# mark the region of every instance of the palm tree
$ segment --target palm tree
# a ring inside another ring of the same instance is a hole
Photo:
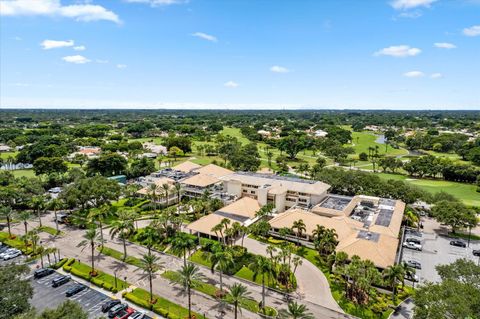
[[[44,196],[40,195],[39,195],[32,197],[30,204],[32,208],[33,209],[37,211],[37,213],[39,221],[39,226],[42,227],[41,212],[45,205],[45,200]]]
[[[248,292],[247,287],[243,285],[238,283],[234,283],[230,288],[229,292],[227,296],[227,300],[229,300],[229,302],[233,303],[234,307],[234,318],[237,319],[237,314],[239,310],[239,304],[243,302],[246,298],[247,299],[250,294],[250,292]]]
[[[398,264],[396,265],[392,265],[383,270],[382,276],[384,280],[389,286],[393,288],[393,292],[392,299],[395,303],[396,298],[397,286],[397,282],[399,281],[403,282],[405,275],[405,269],[402,265]]]
[[[220,247],[220,248],[215,251],[210,255],[211,270],[214,274],[215,268],[219,271],[220,285],[220,293],[223,293],[223,274],[228,268],[234,264],[234,260],[232,252],[228,249],[224,249]]]
[[[153,275],[154,273],[162,268],[164,269],[163,264],[159,263],[159,257],[154,255],[149,252],[149,253],[142,255],[141,263],[141,267],[146,274],[147,272],[149,279],[150,304],[154,304],[153,295],[153,287],[152,283]]]
[[[114,221],[111,225],[110,234],[112,239],[117,235],[122,240],[124,249],[124,256],[123,260],[125,260],[127,256],[126,239],[129,234],[133,233],[135,229],[133,220],[130,214],[123,211],[118,214],[118,219]]]
[[[40,256],[41,264],[41,268],[44,268],[44,262],[43,258],[45,254],[46,250],[45,247],[41,246],[38,246],[35,251],[35,254],[38,256]]]
[[[94,266],[94,258],[95,248],[102,245],[102,241],[101,237],[100,237],[96,227],[91,227],[93,228],[88,229],[84,235],[85,239],[80,242],[77,246],[78,247],[84,247],[90,246],[91,252],[91,267],[92,269],[90,273],[93,276],[97,275],[96,274]]]
[[[185,265],[179,270],[177,272],[180,278],[180,282],[183,288],[186,292],[188,297],[188,308],[189,318],[192,318],[191,309],[191,289],[194,288],[200,284],[202,279],[203,279],[203,275],[200,273],[200,269],[195,265],[191,263],[187,263],[189,264]]]
[[[301,257],[296,255],[295,255],[292,260],[293,266],[294,266],[292,274],[295,275],[296,269],[297,271],[298,266],[301,266],[303,263],[303,261]]]
[[[89,218],[93,221],[94,221],[98,222],[99,226],[99,231],[101,239],[102,244],[101,242],[102,248],[104,243],[103,227],[103,223],[106,219],[112,215],[112,212],[111,207],[109,204],[105,204],[100,207],[99,208],[90,210],[88,217]]]
[[[306,226],[303,220],[301,219],[298,220],[293,222],[292,227],[291,227],[293,232],[296,229],[295,233],[297,238],[297,243],[300,244],[300,238],[303,232],[306,231]]]
[[[180,199],[181,195],[182,187],[180,183],[175,183],[174,185],[174,189],[177,195],[177,203],[180,203]]]
[[[253,281],[255,281],[258,276],[262,276],[262,309],[266,308],[265,307],[265,292],[266,276],[275,276],[275,268],[270,260],[263,256],[257,256],[253,262],[248,266],[253,273]]]
[[[11,207],[9,206],[4,206],[0,207],[0,215],[7,220],[7,224],[9,236],[10,238],[12,237],[11,230],[11,218],[13,217],[13,213],[14,213]]]
[[[151,253],[151,249],[156,242],[160,240],[160,235],[158,230],[153,227],[154,223],[152,222],[151,224],[144,228],[143,232],[141,233],[141,237],[143,241],[143,243],[147,246],[148,252],[149,253]]]
[[[25,234],[23,235],[27,235],[28,231],[28,221],[29,221],[31,217],[31,213],[29,211],[25,210],[24,210],[19,213],[18,218],[23,222],[24,226]]]
[[[305,305],[299,304],[295,301],[293,301],[288,303],[288,308],[286,309],[281,309],[279,312],[279,317],[283,319],[312,319],[316,318],[312,314],[308,312],[308,308]]]
[[[56,227],[56,231],[58,235],[59,232],[59,228],[57,216],[57,210],[62,208],[63,206],[63,202],[59,199],[55,198],[51,200],[50,201],[48,204],[48,208],[54,211],[54,215]]]
[[[163,185],[162,183],[162,188],[165,195],[166,205],[167,208],[169,205],[169,197],[170,185],[168,183],[164,183]]]
[[[157,209],[157,200],[156,202],[157,196],[157,185],[154,183],[153,183],[148,186],[147,192],[150,196],[154,206],[154,211],[158,210]]]
[[[196,247],[196,243],[194,239],[186,233],[181,232],[176,234],[172,241],[172,249],[175,251],[182,252],[184,262],[184,266],[187,264],[186,259],[187,252]]]

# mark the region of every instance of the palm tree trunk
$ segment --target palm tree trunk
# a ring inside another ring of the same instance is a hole
[[[96,273],[95,272],[94,265],[94,244],[95,243],[91,242],[91,262],[92,274]]]
[[[24,223],[25,235],[27,235],[28,231],[28,227],[27,226],[28,224],[25,220]]]
[[[184,266],[188,265],[187,264],[186,259],[186,249],[184,249],[183,252],[183,256]]]
[[[39,226],[42,227],[41,212],[40,208],[39,210],[38,208],[37,215],[38,213],[39,222]]]
[[[47,255],[47,259],[50,266],[51,263],[50,256],[50,253],[48,253]]]
[[[104,243],[103,228],[102,222],[103,221],[99,220],[100,233],[101,241],[101,245],[102,249],[104,247]]]
[[[223,292],[223,271],[221,270],[219,271],[220,281],[220,292]]]
[[[10,239],[12,237],[11,232],[10,217],[11,216],[7,216],[7,222],[9,235]]]
[[[59,232],[59,227],[57,217],[57,211],[55,207],[54,212],[55,220],[57,235]]]
[[[126,241],[125,236],[122,235],[123,246],[124,250],[124,256],[123,261],[125,261],[127,257]]]
[[[41,263],[41,267],[44,268],[43,256],[43,252],[40,253]]]
[[[190,285],[187,289],[188,297],[188,307],[189,319],[192,317],[191,314],[191,294]]]
[[[150,303],[153,303],[153,293],[152,278],[152,274],[150,270],[149,275],[149,282],[150,298]]]
[[[235,310],[234,314],[234,318],[237,319],[238,306],[238,302],[235,302],[234,307],[235,307],[234,310]]]
[[[262,278],[262,309],[265,309],[265,276],[263,273]]]

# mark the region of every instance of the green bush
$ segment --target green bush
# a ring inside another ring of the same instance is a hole
[[[63,270],[67,272],[71,272],[72,267],[67,265],[64,265],[63,268]]]
[[[80,269],[73,267],[71,269],[71,274],[72,274],[88,281],[90,281],[91,277],[90,273],[89,272],[85,272]]]
[[[62,258],[61,260],[54,264],[50,265],[50,268],[54,269],[58,269],[63,266],[64,266],[64,264],[69,260],[66,258]]]
[[[104,286],[107,284],[102,280],[98,278],[94,277],[92,279],[91,277],[91,282],[95,285],[101,288],[104,288],[109,290],[111,290]]]
[[[137,305],[146,309],[151,310],[152,310],[153,307],[148,300],[143,299],[131,293],[127,293],[124,297],[128,300]]]

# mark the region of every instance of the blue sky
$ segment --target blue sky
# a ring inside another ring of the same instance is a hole
[[[327,0],[189,0],[101,0],[85,1],[49,0],[0,0],[0,107],[172,108],[317,108],[452,109],[480,109],[480,0]]]

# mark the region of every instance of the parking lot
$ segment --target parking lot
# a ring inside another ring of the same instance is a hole
[[[480,249],[480,241],[471,241],[469,247],[463,248],[450,245],[451,238],[446,237],[431,233],[422,233],[422,236],[416,238],[420,239],[422,246],[422,251],[417,251],[403,247],[402,261],[413,260],[421,263],[421,269],[416,269],[416,273],[419,278],[420,283],[426,281],[438,282],[440,279],[434,267],[441,264],[449,264],[458,259],[465,258],[473,261],[476,263],[480,262],[479,257],[473,256],[472,251],[476,249]],[[408,235],[405,237],[415,237],[412,235]]]

